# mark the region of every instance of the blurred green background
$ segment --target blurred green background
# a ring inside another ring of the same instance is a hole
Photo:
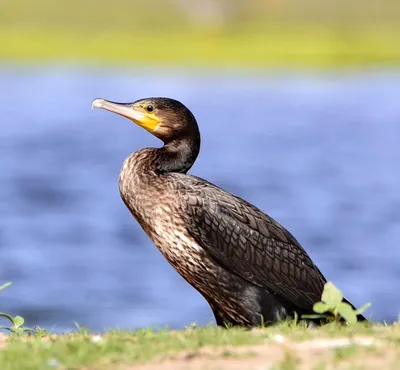
[[[319,67],[396,64],[400,61],[400,0],[373,1],[279,0],[205,0],[201,1],[179,0],[85,0],[56,1],[46,0],[0,0],[0,58],[4,60],[63,60],[138,63],[157,65],[229,66],[260,67],[283,66]]]

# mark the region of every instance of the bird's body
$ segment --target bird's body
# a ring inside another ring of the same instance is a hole
[[[202,179],[186,173],[194,163],[200,148],[200,137],[196,121],[190,111],[179,102],[164,98],[152,98],[136,102],[131,105],[124,105],[122,110],[113,103],[101,100],[98,107],[110,110],[130,118],[163,140],[165,145],[161,148],[149,148],[140,150],[127,158],[122,167],[119,184],[121,197],[134,217],[168,261],[183,278],[203,295],[212,308],[218,325],[258,326],[263,323],[272,323],[297,314],[310,314],[314,303],[320,300],[326,279],[294,237],[276,221],[248,202]],[[133,117],[129,110],[126,106],[135,111]]]

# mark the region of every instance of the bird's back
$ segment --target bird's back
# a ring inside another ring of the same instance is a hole
[[[312,260],[291,233],[284,229],[280,224],[256,207],[242,199],[198,177],[173,173],[168,174],[181,202],[182,213],[187,219],[185,223],[189,232],[206,251],[232,272],[240,276],[252,284],[267,289],[300,307],[310,309],[314,303],[320,299],[326,280]]]

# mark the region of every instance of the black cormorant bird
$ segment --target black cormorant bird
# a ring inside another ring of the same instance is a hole
[[[168,261],[187,282],[200,292],[210,305],[218,325],[257,326],[276,322],[283,319],[293,317],[295,312],[299,315],[313,313],[313,304],[320,300],[326,279],[292,234],[258,208],[238,197],[201,178],[186,174],[198,157],[200,146],[200,134],[196,120],[191,111],[178,101],[168,98],[145,98],[132,103],[116,103],[102,99],[93,100],[92,107],[104,109],[128,118],[164,142],[162,148],[146,148],[131,154],[124,162],[120,173],[119,186],[121,197],[132,214]]]

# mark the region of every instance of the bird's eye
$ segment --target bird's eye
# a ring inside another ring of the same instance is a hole
[[[146,109],[148,113],[149,112],[153,112],[154,108],[152,105],[147,105]]]

